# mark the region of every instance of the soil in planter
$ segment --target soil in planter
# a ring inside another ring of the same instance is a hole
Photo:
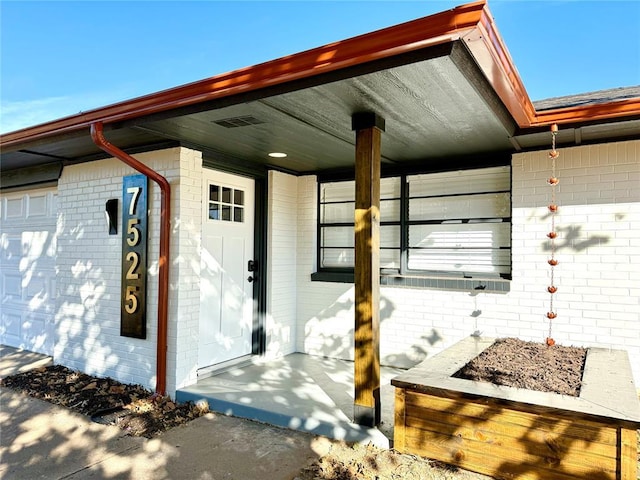
[[[587,349],[578,347],[569,347],[556,345],[552,346],[535,342],[528,342],[514,338],[504,338],[498,340],[453,375],[453,377],[486,382],[501,385],[545,392],[550,392],[572,396],[579,396]]]

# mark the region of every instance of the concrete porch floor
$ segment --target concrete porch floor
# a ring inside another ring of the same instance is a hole
[[[251,419],[278,426],[311,433],[349,442],[372,443],[383,448],[392,447],[394,416],[394,390],[390,383],[390,379],[406,371],[398,368],[381,367],[381,425],[377,428],[362,427],[353,423],[353,362],[294,353],[278,359],[270,360],[255,359],[249,364],[232,367],[222,372],[200,380],[196,384],[177,390],[176,401],[197,401],[205,399],[211,410],[233,416]]]

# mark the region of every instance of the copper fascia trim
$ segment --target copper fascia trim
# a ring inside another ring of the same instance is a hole
[[[577,123],[603,119],[610,119],[628,116],[628,117],[640,115],[640,97],[630,99],[604,103],[545,110],[546,111],[536,112],[532,126],[547,126],[553,124],[558,124]]]
[[[529,126],[534,116],[535,110],[513,61],[497,29],[489,8],[485,6],[478,26],[465,38],[465,42],[496,93],[503,102],[520,127]]]
[[[477,26],[486,3],[481,1],[460,6],[450,10],[289,56],[166,90],[13,132],[0,136],[0,145],[6,148],[15,144],[87,128],[95,122],[112,123],[268,87],[333,71],[459,39]]]
[[[169,182],[162,175],[107,141],[103,134],[103,126],[101,122],[91,123],[91,137],[95,144],[104,151],[143,174],[159,185],[161,192],[160,221],[159,270],[157,327],[156,380],[156,394],[165,395],[166,391],[167,337],[168,311],[169,275],[170,216],[171,191]]]
[[[509,53],[498,32],[488,7],[485,6],[480,20],[476,28],[472,29],[468,35],[464,37],[465,43],[496,93],[503,102],[517,123],[520,128],[544,126],[602,120],[640,115],[640,98],[564,108],[551,109],[541,112],[537,112],[527,93],[521,78]]]

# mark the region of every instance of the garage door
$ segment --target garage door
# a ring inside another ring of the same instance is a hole
[[[54,317],[56,288],[55,284],[56,252],[57,195],[55,188],[49,188],[0,194],[0,220],[1,224],[0,243],[0,297],[2,301],[1,307],[0,340],[2,344],[51,355],[54,341]]]

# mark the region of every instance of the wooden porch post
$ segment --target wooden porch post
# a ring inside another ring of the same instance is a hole
[[[381,133],[384,129],[384,119],[371,112],[355,113],[352,118],[352,129],[356,131],[355,182],[355,268],[354,272],[355,290],[355,321],[354,412],[354,421],[360,425],[377,426],[380,422],[380,376],[379,353],[379,290],[380,260],[379,256],[380,196],[380,155]]]

